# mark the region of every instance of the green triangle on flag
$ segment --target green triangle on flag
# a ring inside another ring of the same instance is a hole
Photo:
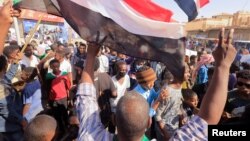
[[[13,0],[13,5],[17,4],[23,0]],[[4,2],[6,2],[6,0],[0,0],[0,6],[3,6]]]
[[[22,1],[23,0],[13,0],[13,5],[14,5]]]

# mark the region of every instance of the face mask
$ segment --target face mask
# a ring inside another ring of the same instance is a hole
[[[124,72],[120,72],[117,74],[121,77],[123,77],[127,74]]]
[[[25,56],[30,57],[32,56],[32,53],[25,53]]]
[[[143,66],[141,65],[136,65],[136,69],[135,67],[136,71],[137,71]]]
[[[114,55],[110,56],[110,60],[115,60],[116,58],[116,56],[112,56]]]

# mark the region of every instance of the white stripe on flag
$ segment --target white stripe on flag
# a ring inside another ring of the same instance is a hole
[[[164,5],[164,8],[168,9],[173,12],[173,14],[172,19],[176,21],[186,22],[188,21],[188,17],[184,12],[178,5],[175,1],[176,0],[154,0],[155,3],[158,3]]]
[[[196,4],[197,12],[199,13],[201,7],[200,6],[200,0],[194,0]]]
[[[110,1],[104,0],[70,0],[73,2],[92,10],[93,11],[98,12],[104,16],[110,18],[125,29],[130,32],[135,34],[142,35],[158,37],[169,38],[178,39],[184,36],[185,36],[184,25],[185,24],[179,23],[170,23],[152,20],[141,16],[136,13],[133,12],[123,1],[124,0],[108,0]]]

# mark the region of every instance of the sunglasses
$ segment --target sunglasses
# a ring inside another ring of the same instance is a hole
[[[239,86],[243,86],[244,84],[245,87],[250,89],[250,84],[247,84],[242,82],[238,82],[237,85]]]

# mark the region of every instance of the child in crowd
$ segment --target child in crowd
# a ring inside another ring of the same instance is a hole
[[[52,70],[52,72],[51,72],[46,75],[46,79],[50,82],[51,80],[51,85],[49,97],[50,104],[51,110],[51,114],[54,116],[58,123],[59,127],[59,128],[61,131],[59,135],[58,134],[59,137],[63,136],[64,133],[65,135],[67,128],[69,119],[67,110],[68,106],[67,100],[70,87],[71,84],[70,83],[67,73],[60,70],[60,63],[58,60],[54,59],[55,60],[51,60],[49,65]]]
[[[180,122],[180,126],[181,126],[188,122],[192,117],[194,115],[198,113],[198,107],[197,109],[198,101],[198,97],[196,93],[190,89],[182,89],[183,103],[181,108],[182,110],[182,114],[180,120],[181,120]]]
[[[48,73],[47,72],[46,79],[51,81],[50,96],[50,100],[54,102],[63,104],[66,108],[67,106],[67,97],[68,91],[70,87],[70,83],[68,78],[67,76],[67,72],[60,71],[60,63],[59,61],[54,59],[50,61],[50,66],[52,70],[52,72]]]
[[[163,80],[169,84],[164,84],[162,89],[166,90],[168,94],[168,98],[167,98],[162,102],[160,104],[157,110],[156,109],[156,114],[155,118],[157,122],[156,131],[158,140],[161,141],[169,140],[169,139],[179,127],[181,119],[180,121],[181,106],[183,102],[182,99],[183,99],[182,92],[181,93],[183,81],[187,81],[190,75],[189,70],[189,69],[185,64],[185,70],[183,76],[184,76],[183,80],[177,79],[179,78],[173,77],[171,79],[171,75],[169,74],[168,80]],[[165,79],[168,77],[164,78]]]
[[[23,90],[22,89],[23,105],[24,103],[23,111],[23,115],[29,123],[38,113],[39,113],[44,110],[43,109],[41,98],[42,96],[41,89],[41,85],[39,81],[40,80],[35,79],[37,75],[37,69],[33,67],[27,67],[22,71],[21,78],[26,84]]]

